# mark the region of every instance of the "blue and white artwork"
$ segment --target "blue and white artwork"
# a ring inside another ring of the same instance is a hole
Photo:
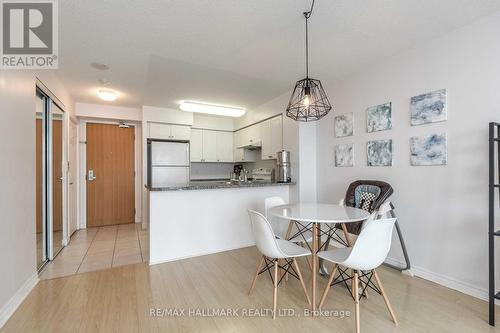
[[[393,153],[392,140],[376,140],[367,142],[367,166],[392,166],[393,157]]]
[[[416,166],[447,165],[447,141],[446,134],[442,134],[433,134],[425,136],[415,137],[410,137],[411,165]]]
[[[338,167],[353,167],[354,165],[354,149],[353,144],[341,144],[335,146],[335,166]]]
[[[334,118],[334,125],[335,135],[337,138],[351,136],[353,135],[353,113],[349,113],[347,114],[339,115]]]
[[[446,89],[442,89],[436,91],[412,97],[410,103],[410,111],[411,125],[414,126],[429,123],[439,122],[447,120],[446,91]]]
[[[367,133],[386,130],[392,129],[392,102],[387,103],[367,108]]]

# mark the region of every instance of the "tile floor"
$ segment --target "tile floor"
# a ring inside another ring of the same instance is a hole
[[[70,244],[62,250],[53,262],[49,263],[45,269],[40,273],[40,279],[50,279],[80,273],[105,269],[118,266],[147,262],[149,258],[149,240],[148,231],[141,228],[141,224],[127,224],[84,229],[76,231],[71,238]]]

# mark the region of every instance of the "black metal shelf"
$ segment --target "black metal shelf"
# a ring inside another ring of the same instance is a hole
[[[495,213],[496,205],[499,201],[495,201],[495,189],[498,188],[500,197],[500,185],[497,180],[500,179],[500,123],[490,122],[489,125],[489,215],[488,228],[489,250],[489,323],[491,326],[495,326],[495,301],[496,299],[500,300],[500,292],[495,292],[495,260],[494,256],[495,250],[495,236],[500,236],[500,230],[495,230]]]

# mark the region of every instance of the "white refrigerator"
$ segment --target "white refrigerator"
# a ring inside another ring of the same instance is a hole
[[[190,157],[189,142],[179,142],[155,140],[150,139],[148,142],[148,185],[154,188],[178,186],[185,186],[189,185],[190,175]]]

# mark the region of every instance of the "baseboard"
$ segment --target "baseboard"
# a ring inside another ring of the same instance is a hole
[[[24,300],[34,287],[35,287],[39,280],[37,272],[26,281],[17,291],[5,305],[1,308],[0,313],[0,330],[8,320]]]
[[[487,290],[459,280],[440,274],[430,271],[421,267],[411,265],[411,271],[414,275],[424,279],[438,284],[443,286],[463,293],[488,302],[489,299]],[[385,262],[389,264],[404,267],[405,263],[399,260],[392,258],[387,258]]]
[[[255,243],[251,243],[242,245],[235,247],[230,247],[212,251],[198,252],[200,253],[193,254],[186,256],[179,257],[163,260],[161,260],[149,261],[149,265],[155,265],[175,261],[192,258],[202,256],[219,253],[248,247],[255,246]]]

